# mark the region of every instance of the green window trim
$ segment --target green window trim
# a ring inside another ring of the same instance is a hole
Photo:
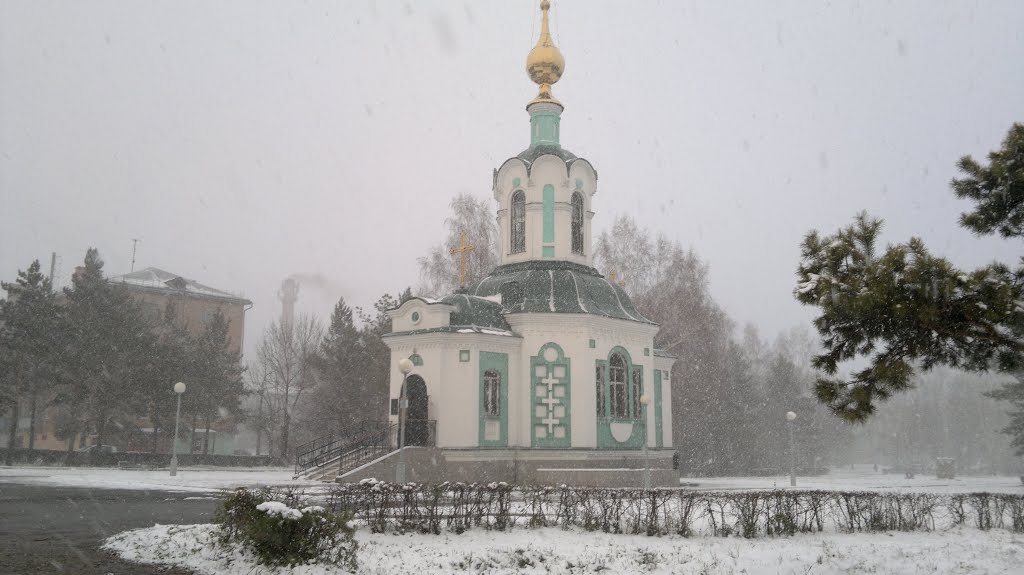
[[[663,370],[654,370],[654,399],[653,404],[655,428],[655,439],[657,448],[664,448],[663,411],[662,409],[663,399],[662,387],[663,379],[662,380]]]
[[[459,361],[462,362],[469,362],[471,358],[471,355],[469,350],[460,350],[459,353]]]
[[[600,374],[604,381],[599,382],[604,395],[598,394],[598,407],[603,407],[603,413],[598,412],[597,423],[597,448],[637,449],[642,447],[643,443],[645,421],[641,412],[640,396],[644,393],[643,365],[634,364],[631,356],[627,350],[620,346],[615,346],[609,352],[606,360],[596,360],[595,369],[595,380]],[[625,417],[615,415],[613,409],[613,400],[611,382],[612,376],[610,368],[614,354],[620,355],[624,361],[625,408],[627,413]],[[630,423],[632,427],[629,437],[624,442],[617,441],[612,432],[612,427]]]
[[[606,400],[605,417],[617,420],[635,420],[640,418],[636,408],[639,403],[639,397],[643,389],[642,367],[634,364],[630,355],[627,350],[620,346],[615,346],[609,352],[606,360],[596,360],[599,366],[605,366],[603,387]],[[613,396],[611,386],[612,381],[611,366],[612,356],[618,354],[624,361],[623,383],[624,387],[626,416],[614,415],[612,401]],[[638,385],[634,387],[634,373],[638,373],[640,380]],[[636,388],[640,389],[637,393]]]
[[[508,357],[507,353],[485,352],[480,352],[479,383],[479,427],[478,444],[482,447],[508,447]],[[493,381],[493,374],[497,374],[499,387],[496,416],[488,414],[488,398],[486,397],[488,380]],[[487,439],[487,426],[496,421],[498,425],[499,433],[498,439]]]
[[[419,354],[415,353],[408,357],[414,366],[423,366],[423,359]]]
[[[549,184],[545,184],[543,191],[543,232],[542,241],[545,243],[551,243],[555,241],[555,222],[554,213],[555,191],[553,185]]]
[[[552,110],[536,110],[531,113],[531,148],[538,145],[553,145],[558,146],[560,138],[560,114]]]

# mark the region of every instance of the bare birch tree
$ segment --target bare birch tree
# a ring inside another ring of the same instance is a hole
[[[267,327],[257,349],[254,372],[260,377],[255,377],[253,382],[259,387],[256,391],[262,398],[272,435],[276,431],[276,441],[270,440],[278,446],[278,455],[287,460],[291,459],[289,439],[292,427],[292,418],[304,394],[316,386],[314,360],[324,335],[323,325],[316,317],[301,314],[295,322],[274,322]]]
[[[466,284],[470,285],[488,275],[498,263],[499,233],[493,203],[486,198],[479,198],[467,193],[456,195],[450,205],[451,214],[445,221],[448,236],[443,243],[433,246],[426,256],[418,259],[420,269],[421,283],[417,290],[420,295],[443,296],[458,288],[459,256],[451,253],[451,249],[459,246],[461,233],[466,233],[466,243],[475,247],[466,257]]]

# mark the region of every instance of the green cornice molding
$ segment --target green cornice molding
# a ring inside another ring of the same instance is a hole
[[[594,267],[568,261],[560,260],[530,260],[527,261],[511,263],[498,266],[491,272],[491,276],[516,273],[524,271],[546,271],[550,270],[555,271],[559,270],[572,272],[599,277],[603,277]]]

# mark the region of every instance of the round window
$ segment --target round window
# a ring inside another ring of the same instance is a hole
[[[544,350],[543,356],[544,360],[550,363],[556,361],[558,358],[558,352],[554,347],[549,347]]]
[[[411,315],[411,320],[414,324],[419,322],[420,320],[420,314],[418,311],[414,311]]]

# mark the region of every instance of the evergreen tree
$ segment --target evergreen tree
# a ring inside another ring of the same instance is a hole
[[[780,354],[774,354],[769,361],[762,391],[763,402],[759,421],[759,440],[760,448],[767,457],[766,466],[778,470],[787,469],[785,456],[789,451],[789,435],[788,423],[785,416],[788,411],[798,412],[798,421],[802,421],[807,414],[801,409],[800,384],[804,383],[799,380],[795,365]]]
[[[388,409],[387,400],[389,392],[391,361],[390,348],[384,343],[383,336],[391,332],[391,320],[386,312],[399,306],[412,297],[411,288],[406,288],[396,298],[386,293],[376,301],[372,315],[361,309],[357,310],[361,321],[360,338],[362,347],[365,351],[366,362],[362,370],[365,386],[367,407],[366,418],[372,420],[381,420],[387,417]]]
[[[962,157],[957,166],[966,177],[953,180],[951,185],[958,198],[975,201],[974,210],[961,215],[961,225],[980,235],[998,233],[1005,238],[1020,238],[1024,233],[1024,124],[1015,123],[1004,140],[1001,149],[990,152],[988,166],[982,165],[969,156]]]
[[[66,288],[68,327],[68,385],[61,399],[69,405],[74,404],[78,408],[69,410],[67,415],[77,421],[68,424],[83,432],[90,428],[97,434],[97,444],[102,445],[106,437],[107,424],[114,415],[127,414],[134,392],[134,383],[144,377],[147,366],[139,360],[145,356],[151,344],[151,327],[144,319],[138,305],[126,290],[105,280],[102,273],[103,263],[96,249],[90,248],[87,252],[83,266],[74,275],[71,289]]]
[[[310,435],[316,436],[326,433],[338,433],[364,419],[375,410],[373,389],[363,372],[367,354],[359,330],[356,325],[352,308],[341,298],[337,303],[332,314],[330,325],[321,345],[315,363],[318,374],[318,382],[306,421],[316,429],[310,429]]]
[[[177,306],[172,302],[168,302],[158,323],[153,328],[151,339],[151,350],[145,359],[146,372],[136,384],[135,403],[132,410],[138,415],[148,417],[153,429],[150,451],[159,452],[167,445],[161,445],[159,438],[161,432],[169,437],[168,430],[173,428],[173,421],[177,399],[172,387],[177,381],[190,382],[192,373],[190,368],[194,353],[194,341],[189,335],[184,324],[179,321]]]
[[[37,260],[32,262],[26,271],[19,270],[17,281],[0,285],[8,294],[7,300],[0,300],[0,371],[3,384],[0,388],[0,407],[12,409],[8,445],[14,447],[22,397],[27,399],[30,420],[29,449],[33,448],[37,415],[46,407],[58,376],[61,357],[62,310],[57,304],[49,280],[40,272],[40,264]]]
[[[1011,436],[1011,445],[1017,455],[1024,455],[1024,374],[1018,372],[1015,376],[1015,380],[1009,383],[1003,384],[999,389],[986,393],[989,397],[1010,403],[1011,407],[1009,424],[1002,431]]]
[[[194,340],[193,355],[191,359],[191,380],[193,385],[189,389],[193,400],[192,409],[193,420],[200,420],[203,424],[202,454],[209,454],[209,433],[211,424],[220,419],[236,416],[240,406],[240,398],[245,393],[239,353],[232,349],[229,334],[229,322],[218,308],[206,324],[201,334]]]
[[[1024,308],[1020,304],[1024,291],[1024,266],[1014,270],[998,262],[969,272],[958,269],[945,259],[931,254],[919,238],[889,246],[880,253],[877,246],[883,222],[861,213],[852,225],[826,237],[812,230],[804,239],[795,295],[799,302],[821,308],[815,323],[826,351],[814,359],[814,366],[830,376],[818,379],[817,397],[843,419],[862,422],[874,412],[876,402],[908,389],[916,365],[926,371],[939,364],[970,371],[1016,371],[1024,367]],[[1005,237],[1020,237],[1024,191],[1024,126],[1014,124],[1000,149],[989,154],[990,165],[981,165],[967,155],[958,164],[965,177],[951,182],[957,196],[975,200],[975,210],[962,215],[961,224],[980,234],[998,232]],[[854,372],[847,382],[836,377],[841,362],[866,358],[869,366]]]

